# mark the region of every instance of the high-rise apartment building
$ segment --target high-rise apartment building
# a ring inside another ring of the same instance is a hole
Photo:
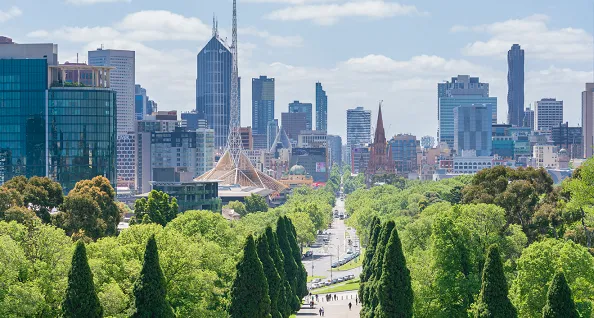
[[[253,150],[253,137],[252,127],[248,126],[249,127],[241,127],[240,126],[239,131],[241,138],[242,144],[242,148],[246,150]]]
[[[366,110],[360,106],[353,109],[347,109],[347,148],[349,151],[353,149],[358,146],[368,144],[371,142],[371,110]]]
[[[508,107],[508,124],[519,127],[523,126],[524,112],[524,50],[520,48],[520,44],[513,44],[507,55],[508,67],[508,75],[507,79],[508,83],[508,93],[507,97]]]
[[[229,133],[231,96],[232,55],[229,47],[225,41],[221,39],[216,29],[211,39],[201,51],[197,55],[196,105],[196,111],[201,117],[206,120],[209,128],[215,130],[215,147],[220,149],[226,146]]]
[[[104,175],[115,186],[116,93],[109,88],[111,67],[94,67],[82,64],[70,65],[57,65],[57,44],[17,44],[5,40],[0,46],[0,115],[0,185],[15,176],[46,176],[60,183],[66,193],[71,190],[78,181]],[[92,74],[91,82],[85,82],[85,87],[66,78],[69,72]]]
[[[478,104],[491,105],[492,112],[491,119],[493,124],[497,123],[497,97],[489,97],[489,83],[481,83],[479,77],[471,77],[468,75],[459,75],[456,77],[452,77],[451,80],[444,83],[438,83],[438,142],[446,142],[452,149],[454,141],[454,122],[453,109],[458,106]]]
[[[327,131],[327,120],[328,100],[326,92],[323,88],[321,83],[317,81],[316,86],[316,130],[320,130]]]
[[[270,149],[274,143],[274,141],[279,131],[279,126],[278,119],[274,119],[270,121],[269,121],[267,125],[267,149]]]
[[[584,157],[588,158],[592,156],[594,151],[594,83],[586,83],[585,87],[585,91],[582,92],[582,119],[583,139]]]
[[[256,135],[266,135],[269,122],[274,119],[275,109],[275,79],[264,76],[260,76],[259,78],[252,78],[252,132]]]
[[[306,114],[306,130],[311,130],[313,129],[313,125],[312,104],[310,103],[302,103],[299,101],[295,101],[289,104],[289,113],[302,113]]]
[[[565,122],[551,128],[553,144],[559,148],[567,150],[568,154],[571,159],[578,158],[583,158],[583,153],[584,153],[582,145],[583,138],[582,135],[582,127],[570,127],[568,123]]]
[[[539,101],[535,101],[534,118],[534,123],[536,126],[535,130],[549,132],[551,131],[552,127],[557,126],[563,122],[563,101],[558,101],[554,98],[544,98]]]
[[[111,86],[116,92],[117,114],[117,185],[124,187],[135,188],[134,181],[136,177],[136,173],[135,169],[136,165],[134,153],[135,135],[134,131],[136,118],[135,111],[135,52],[133,51],[104,49],[100,48],[96,50],[88,52],[89,65],[98,66],[115,67],[111,72]]]
[[[462,151],[471,150],[475,150],[477,156],[490,156],[492,149],[492,126],[491,115],[492,113],[490,105],[465,105],[454,108],[454,129],[455,133],[454,140],[454,148],[457,154],[462,154]]]
[[[88,52],[89,65],[96,66],[100,66],[115,67],[111,72],[111,88],[116,91],[117,97],[117,114],[118,118],[117,125],[118,136],[127,134],[134,131],[135,125],[135,55],[135,51],[104,49],[100,48],[96,50]]]

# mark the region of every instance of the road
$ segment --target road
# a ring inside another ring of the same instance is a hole
[[[330,267],[332,263],[345,256],[349,248],[347,237],[351,238],[353,244],[359,247],[351,247],[354,251],[360,249],[360,243],[354,229],[347,228],[343,220],[334,217],[331,228],[327,230],[329,234],[329,242],[321,247],[312,249],[314,257],[302,260],[309,276],[322,276],[326,278],[335,278],[352,274],[358,278],[362,268],[360,267],[345,271],[338,271]],[[325,313],[325,317],[359,317],[360,304],[355,305],[356,291],[346,291],[348,292],[334,293],[338,296],[338,300],[327,302],[325,300],[325,294],[320,294],[319,300],[315,305],[315,309],[309,309],[309,306],[305,306],[296,316],[306,316],[319,315],[318,311],[320,307],[324,307]],[[344,201],[337,199],[334,209],[346,214],[344,206]],[[347,309],[350,301],[352,305],[352,310]]]

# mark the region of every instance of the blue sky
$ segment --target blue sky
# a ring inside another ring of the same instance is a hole
[[[506,52],[513,43],[519,43],[526,51],[526,105],[546,96],[565,100],[565,119],[576,126],[580,122],[581,94],[585,82],[592,81],[593,54],[592,35],[594,5],[591,0],[553,1],[546,0],[450,1],[422,0],[413,1],[367,0],[238,0],[239,21],[240,75],[242,79],[242,126],[251,125],[251,89],[248,78],[266,75],[276,78],[276,114],[278,118],[292,100],[314,102],[316,81],[321,81],[329,96],[329,132],[346,136],[346,109],[363,106],[374,111],[374,123],[379,100],[383,100],[387,134],[412,133],[418,136],[436,134],[437,118],[436,83],[459,74],[477,76],[491,84],[491,96],[498,97],[498,114],[500,123],[506,120],[507,67]],[[196,55],[210,37],[213,12],[218,16],[220,33],[224,36],[230,35],[232,1],[228,0],[162,1],[148,0],[4,0],[0,2],[0,35],[9,36],[19,43],[50,42],[59,44],[59,62],[74,61],[78,52],[85,62],[87,51],[103,44],[105,48],[130,49],[137,51],[137,82],[146,88],[150,97],[158,102],[161,110],[189,110],[194,108]]]

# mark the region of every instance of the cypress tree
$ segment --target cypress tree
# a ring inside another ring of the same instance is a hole
[[[288,235],[288,239],[291,247],[292,254],[298,267],[299,273],[297,280],[297,294],[300,299],[304,297],[309,294],[307,287],[307,272],[302,262],[301,255],[301,250],[297,242],[296,235],[296,230],[294,226],[289,218],[285,216],[284,219],[286,226]]]
[[[252,235],[248,235],[245,245],[242,258],[236,266],[237,272],[231,290],[231,301],[229,309],[230,318],[247,318],[258,317],[267,318],[271,317],[271,302],[268,293],[268,286],[264,272],[262,262],[259,260],[255,243]]]
[[[360,275],[360,279],[359,296],[362,302],[365,298],[366,284],[370,277],[372,272],[371,266],[371,262],[374,256],[381,228],[378,218],[373,219],[379,222],[372,223],[374,226],[370,233],[370,241],[365,251],[365,255],[363,259],[362,266],[362,271]]]
[[[96,293],[93,281],[93,275],[88,264],[85,245],[81,239],[76,244],[75,250],[72,259],[72,265],[68,275],[68,285],[65,297],[62,303],[62,317],[74,318],[83,317],[95,318],[96,317],[103,317],[103,310]]]
[[[547,302],[543,309],[543,318],[577,318],[579,316],[576,310],[574,302],[572,298],[571,292],[564,275],[561,271],[555,274],[555,275],[549,287],[547,298]]]
[[[265,231],[258,239],[256,243],[257,247],[257,251],[258,257],[262,263],[264,272],[268,286],[268,294],[270,299],[271,307],[271,314],[273,318],[282,318],[281,314],[278,309],[278,301],[281,282],[280,277],[277,271],[274,261],[269,253],[268,240]]]
[[[279,294],[277,307],[283,316],[284,317],[289,317],[293,313],[293,309],[290,303],[291,299],[295,299],[290,285],[286,277],[284,266],[284,257],[278,243],[277,235],[273,232],[270,226],[266,228],[266,235],[269,245],[269,252],[275,264],[278,273],[280,277],[281,284],[279,286]]]
[[[403,252],[397,229],[393,228],[388,243],[385,250],[382,267],[383,268],[381,277],[378,283],[379,299],[378,305],[375,311],[375,317],[384,318],[394,317],[405,318],[412,318],[413,314],[413,292],[411,284],[411,279],[409,270],[406,266],[406,261]]]
[[[144,257],[143,266],[141,270],[140,275],[135,284],[133,290],[135,298],[135,304],[136,310],[132,317],[138,318],[161,317],[175,317],[172,309],[166,299],[166,286],[165,279],[160,266],[157,245],[153,234],[147,241]]]
[[[511,302],[508,297],[508,288],[498,247],[493,244],[489,249],[482,276],[482,285],[474,315],[477,318],[512,318],[517,317],[517,311]]]
[[[287,301],[295,312],[299,310],[301,306],[300,298],[298,293],[297,284],[299,273],[299,269],[292,254],[292,250],[289,243],[287,229],[283,218],[278,218],[276,232],[279,246],[284,258],[285,279],[289,282],[293,296]]]
[[[379,301],[378,288],[378,282],[381,277],[382,273],[383,260],[386,246],[391,235],[391,233],[395,226],[395,221],[389,221],[383,224],[378,240],[374,256],[370,266],[371,266],[371,275],[366,284],[364,305],[362,309],[363,317],[374,317],[374,310]]]

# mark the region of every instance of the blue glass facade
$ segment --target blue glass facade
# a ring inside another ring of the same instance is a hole
[[[95,88],[90,89],[72,88],[51,88],[48,94],[48,119],[49,145],[48,176],[61,184],[66,194],[79,180],[90,179],[96,176],[103,176],[110,180],[115,189],[116,181],[116,94],[114,90]]]
[[[508,107],[508,124],[519,127],[523,127],[524,113],[524,50],[522,50],[518,44],[514,44],[508,52],[507,61],[508,59],[508,93],[507,97]]]
[[[420,142],[416,138],[416,136],[410,135],[397,135],[392,138],[389,142],[392,153],[393,160],[395,161],[395,165],[397,173],[401,175],[408,176],[406,175],[411,172],[415,172],[418,170],[417,163],[417,147],[420,146]]]
[[[465,105],[454,108],[454,127],[455,133],[454,148],[460,156],[463,150],[476,150],[476,156],[490,156],[492,148],[492,136],[491,105]]]
[[[0,178],[0,184],[17,175],[23,175],[27,177],[46,175],[45,140],[46,97],[48,64],[46,59],[0,59]]]
[[[267,134],[268,123],[274,119],[275,107],[275,79],[264,76],[260,76],[259,78],[252,78],[252,134],[265,135]]]
[[[327,106],[328,101],[326,91],[322,89],[322,84],[318,82],[316,85],[316,130],[320,130],[327,131],[327,110],[328,104]]]
[[[197,55],[196,106],[196,110],[200,117],[207,120],[208,127],[215,130],[215,148],[225,148],[229,132],[230,114],[230,94],[231,88],[232,56],[228,47],[215,35]]]
[[[484,97],[477,95],[460,95],[455,97],[445,97],[439,98],[439,142],[446,142],[450,148],[454,149],[454,108],[462,106],[479,105],[489,105],[491,110],[491,117],[490,123],[493,123],[493,114],[496,114],[497,104],[497,97]]]

